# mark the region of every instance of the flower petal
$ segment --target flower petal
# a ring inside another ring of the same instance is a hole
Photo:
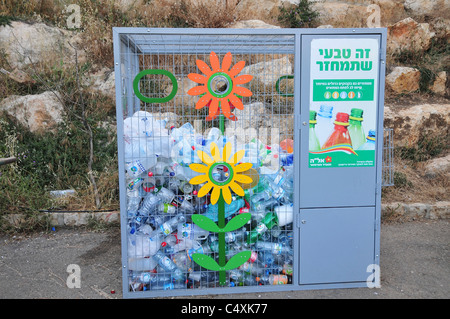
[[[208,165],[210,165],[214,163],[214,162],[210,157],[209,155],[204,152],[200,150],[198,150],[197,153],[198,156],[202,162]]]
[[[196,185],[204,183],[210,180],[207,174],[204,175],[198,175],[190,179],[189,183],[193,185]]]
[[[224,57],[222,63],[222,72],[228,72],[229,69],[231,65],[232,60],[232,56],[231,52],[228,52]]]
[[[221,162],[222,160],[219,149],[216,143],[212,142],[210,145],[211,155],[212,155],[215,162]]]
[[[209,167],[201,164],[195,163],[189,165],[189,168],[194,171],[200,173],[207,173],[209,169]]]
[[[237,174],[232,178],[236,181],[240,183],[247,184],[252,183],[253,179],[247,175]]]
[[[222,194],[224,199],[227,204],[231,204],[232,198],[231,193],[228,187],[224,187],[223,189],[222,187]]]
[[[200,60],[196,60],[197,67],[198,67],[200,71],[208,77],[209,76],[212,74],[212,70],[209,67],[204,61]]]
[[[200,109],[206,106],[208,102],[212,99],[212,96],[208,93],[207,93],[201,97],[197,102],[195,107],[196,109]]]
[[[250,169],[251,167],[252,169],[252,163],[242,163],[238,165],[233,168],[233,171],[236,173],[244,172]]]
[[[206,86],[204,85],[200,85],[202,86],[197,86],[192,88],[188,90],[187,94],[190,95],[199,95],[206,92],[207,90]]]
[[[228,162],[227,161],[231,154],[232,150],[232,144],[231,142],[227,142],[223,149],[223,151],[222,158],[224,162]]]
[[[211,194],[210,201],[211,199],[211,204],[214,205],[216,204],[220,196],[221,187],[219,187],[215,186]]]
[[[239,196],[245,196],[245,193],[241,186],[236,183],[234,181],[228,184],[228,186]]]
[[[253,76],[251,75],[243,75],[236,77],[233,82],[233,84],[237,85],[244,84],[250,82],[253,78]],[[198,83],[200,83],[199,81]]]
[[[218,57],[216,53],[215,52],[211,52],[210,55],[210,61],[212,68],[213,72],[217,72],[220,68],[220,62]]]
[[[193,81],[200,84],[206,84],[207,82],[207,77],[204,76],[196,73],[190,73],[189,75],[188,73],[188,78]]]
[[[222,99],[221,106],[222,111],[225,117],[233,121],[236,121],[237,119],[237,117],[232,113],[231,112],[230,106],[228,100],[224,99]]]
[[[235,107],[240,110],[243,110],[244,108],[244,106],[241,99],[234,95],[235,94],[230,94],[228,97],[231,104]]]
[[[245,150],[240,150],[237,152],[230,158],[226,161],[227,163],[235,165],[236,164],[243,158],[245,154]]]
[[[253,95],[253,94],[249,89],[242,87],[234,87],[233,89],[233,93],[237,94],[241,96],[249,97]]]
[[[202,197],[206,195],[211,189],[214,185],[213,183],[209,182],[202,186],[198,192],[197,197]]]
[[[245,65],[245,61],[240,61],[234,65],[231,69],[228,74],[230,77],[234,77],[235,76],[243,69]]]
[[[209,109],[209,113],[205,120],[209,120],[208,121],[215,119],[219,112],[219,102],[217,98],[212,98],[211,105],[210,103]]]

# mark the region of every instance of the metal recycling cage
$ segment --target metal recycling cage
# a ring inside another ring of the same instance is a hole
[[[123,296],[127,298],[205,294],[218,294],[375,286],[379,284],[380,219],[382,183],[390,184],[391,163],[383,165],[383,140],[375,132],[383,132],[384,87],[386,47],[386,29],[191,29],[113,28],[119,169],[122,252]]]

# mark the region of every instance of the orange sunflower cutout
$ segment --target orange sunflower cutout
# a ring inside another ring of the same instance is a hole
[[[248,75],[244,75],[236,76],[241,72],[245,65],[245,61],[239,61],[230,69],[232,61],[232,54],[229,52],[225,55],[222,62],[222,67],[216,53],[210,52],[210,61],[212,69],[202,60],[196,60],[197,67],[205,75],[193,73],[188,74],[188,78],[200,85],[190,89],[187,94],[194,96],[202,95],[196,104],[196,109],[201,109],[207,105],[209,108],[209,114],[205,120],[212,120],[220,114],[220,108],[225,117],[236,122],[237,118],[231,111],[231,107],[235,107],[243,111],[244,106],[241,100],[238,96],[244,97],[248,97],[252,96],[252,92],[246,88],[237,86],[250,82],[254,76]]]

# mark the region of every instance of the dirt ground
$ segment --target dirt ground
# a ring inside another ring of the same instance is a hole
[[[35,233],[30,235],[0,236],[0,299],[113,299],[122,298],[120,231],[118,226],[105,231],[95,232],[80,228],[62,228],[50,233]],[[381,288],[374,289],[364,288],[306,291],[294,291],[221,295],[195,296],[188,299],[264,299],[301,299],[305,298],[324,299],[347,298],[377,299],[396,298],[407,299],[414,298],[435,299],[446,299],[450,297],[450,237],[448,220],[424,220],[404,223],[384,223],[381,228]],[[69,274],[67,267],[73,264],[78,265],[80,270],[80,288],[70,288],[66,285]]]

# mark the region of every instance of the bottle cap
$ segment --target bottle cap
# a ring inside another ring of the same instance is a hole
[[[322,117],[329,118],[333,117],[332,116],[333,107],[331,106],[325,105],[321,105],[319,111],[318,115]]]
[[[313,110],[310,110],[309,115],[309,123],[312,124],[316,124],[317,122],[316,120],[317,112]]]
[[[349,114],[341,112],[338,112],[336,116],[336,121],[335,119],[334,124],[339,125],[346,126],[350,125],[348,123],[349,118]]]
[[[150,177],[152,177],[154,175],[153,172],[149,171],[147,175]]]
[[[352,108],[351,111],[350,115],[350,119],[355,120],[362,121],[363,114],[363,110],[358,108]]]

